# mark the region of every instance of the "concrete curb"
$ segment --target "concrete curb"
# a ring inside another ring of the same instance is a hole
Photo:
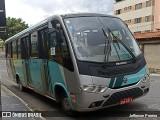
[[[150,74],[150,76],[160,76],[160,74],[158,74],[152,73],[154,74]]]

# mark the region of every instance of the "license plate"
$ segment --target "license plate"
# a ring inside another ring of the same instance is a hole
[[[133,100],[133,98],[132,97],[128,97],[128,98],[121,99],[120,101],[120,105],[126,104],[132,102]]]

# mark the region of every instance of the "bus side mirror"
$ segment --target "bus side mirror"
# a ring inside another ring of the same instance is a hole
[[[63,32],[62,34],[61,26],[58,22],[55,27],[56,27],[56,36],[60,44],[61,43],[63,42],[62,38],[63,40],[62,36]]]

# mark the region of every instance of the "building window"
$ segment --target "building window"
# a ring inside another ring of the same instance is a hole
[[[129,6],[128,9],[131,9],[132,7],[133,6]]]
[[[142,22],[142,18],[141,17],[139,18],[135,18],[135,25],[137,23],[141,23]]]
[[[121,0],[115,0],[116,3],[119,2],[123,1]]]
[[[146,7],[152,6],[151,5],[151,0],[147,0],[149,1],[146,1]]]
[[[124,10],[125,11],[129,10],[133,7],[131,6],[127,6],[129,7],[125,7]]]
[[[116,11],[116,15],[121,14],[121,9],[117,10]]]
[[[131,23],[131,19],[123,21],[127,24],[127,23]]]
[[[142,9],[142,3],[140,3],[138,4],[135,5],[135,10]]]
[[[150,16],[146,16],[145,18],[145,22],[150,22]]]
[[[150,30],[145,30],[145,32],[150,32]]]
[[[133,32],[136,33],[141,33],[141,31],[135,31],[137,32]]]
[[[125,11],[129,8],[127,7],[125,7],[124,10]]]

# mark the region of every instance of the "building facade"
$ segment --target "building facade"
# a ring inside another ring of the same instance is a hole
[[[115,0],[114,5],[114,15],[120,18],[126,23],[131,31],[131,32],[136,33],[147,32],[151,31],[155,31],[159,29],[160,29],[160,0]]]
[[[153,31],[155,32],[138,33],[134,34],[134,36],[139,44],[142,51],[143,52],[146,59],[148,68],[149,68],[150,72],[156,73],[160,73],[160,53],[159,55],[160,51],[159,53],[160,49],[160,31]]]

